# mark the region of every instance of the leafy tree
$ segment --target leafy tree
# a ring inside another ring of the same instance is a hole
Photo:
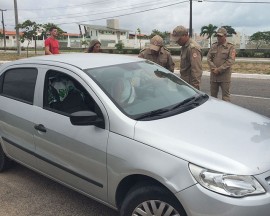
[[[158,35],[163,38],[164,36],[162,32],[156,29],[152,30],[152,32],[149,37],[151,38],[155,36],[156,35]]]
[[[122,53],[122,52],[124,48],[124,45],[122,41],[120,41],[116,44],[115,45],[116,49],[120,52],[118,53]]]
[[[151,38],[155,36],[156,35],[158,35],[163,38],[165,44],[170,43],[170,32],[164,31],[166,32],[162,32],[156,29],[152,30],[152,32],[149,37]]]
[[[22,43],[26,40],[28,40],[27,49],[27,58],[28,56],[28,50],[30,42],[31,42],[33,38],[35,42],[35,54],[36,52],[36,39],[38,32],[40,29],[42,25],[35,22],[29,21],[31,20],[27,20],[22,23],[23,24],[19,24],[14,28],[17,29],[22,29],[22,36],[20,36],[20,40]]]
[[[216,34],[216,31],[218,27],[212,24],[207,25],[209,26],[203,26],[201,27],[201,31],[200,36],[202,36],[207,35],[207,39],[209,39],[210,43],[210,47],[212,44],[212,36]]]
[[[232,37],[233,34],[237,35],[235,34],[237,34],[235,30],[235,29],[230,26],[221,26],[226,29],[227,33],[227,37]]]
[[[164,39],[166,39],[169,35],[170,37],[170,33],[166,31],[164,32],[162,32],[156,29],[155,29],[153,30],[152,31],[152,32],[149,37],[151,38],[155,36],[156,35],[158,35]]]
[[[141,48],[141,32],[140,28],[137,28],[139,41],[140,45],[140,50]]]
[[[89,41],[85,40],[81,40],[81,45],[89,46],[87,45],[89,45]]]
[[[81,40],[81,44],[83,48],[85,48],[90,45],[88,44],[91,43],[87,40]]]
[[[270,31],[265,31],[267,32],[257,32],[250,36],[250,41],[255,43],[256,47],[256,49],[257,49],[263,46],[264,45],[270,44]]]
[[[63,35],[63,33],[67,33],[65,32],[59,27],[53,23],[46,23],[48,24],[43,24],[42,26],[44,29],[42,36],[44,36],[44,38],[47,38],[49,34],[49,31],[51,27],[55,27],[57,30],[58,34],[58,38],[61,39],[62,39]]]

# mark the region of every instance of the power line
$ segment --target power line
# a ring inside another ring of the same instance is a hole
[[[165,0],[158,0],[154,1],[146,2],[149,4],[143,3],[136,4],[126,7],[128,6],[121,7],[117,7],[117,9],[113,10],[111,10],[115,8],[111,8],[107,11],[98,10],[101,12],[96,11],[93,13],[85,12],[88,13],[84,15],[84,13],[78,13],[66,14],[64,15],[69,17],[63,17],[63,15],[53,16],[50,17],[51,21],[52,20],[56,18],[59,20],[58,16],[59,17],[61,17],[60,19],[74,18],[79,17],[90,16],[102,14],[107,13],[118,12],[128,10],[133,10],[137,8],[141,8],[144,7],[144,8],[148,6],[156,5],[157,3],[157,1],[162,1],[162,3],[167,3],[163,1]],[[48,16],[44,17],[39,17],[35,20],[42,20],[44,18],[48,18]],[[119,8],[123,8],[124,9],[119,9]],[[70,15],[72,16],[69,16]]]
[[[247,3],[256,4],[270,4],[270,2],[268,1],[240,1],[220,0],[204,0],[204,2],[208,2],[223,3],[230,3],[249,4]],[[108,1],[100,1],[88,3],[84,3],[72,5],[66,6],[57,7],[49,8],[42,8],[42,10],[50,10],[57,9],[70,8],[79,7],[83,6],[88,5],[102,4],[108,2],[112,3],[112,1],[110,0],[106,0]],[[40,10],[40,8],[37,8],[33,9],[19,9],[19,11],[33,11]],[[15,10],[13,9],[7,9],[10,10]],[[148,2],[144,2],[144,4],[146,3]],[[155,0],[154,2],[156,2]]]
[[[185,0],[187,1],[184,1],[176,3],[163,6],[150,9],[143,10],[135,12],[124,14],[114,16],[106,17],[95,19],[80,21],[73,22],[63,23],[58,23],[58,25],[62,25],[74,23],[79,23],[79,22],[83,23],[84,22],[95,21],[107,19],[111,19],[112,18],[125,16],[141,13],[145,12],[159,9],[172,6],[179,4],[186,3],[184,2],[189,2],[189,0]]]
[[[60,7],[46,8],[43,7],[42,10],[49,10],[60,9],[71,8],[73,9],[77,7],[77,8],[81,8],[82,6],[89,5],[100,5],[104,6],[104,3],[110,2],[108,3],[118,2],[117,0],[113,1],[109,0],[106,1],[100,1],[88,3],[83,3],[74,5],[62,6]],[[25,8],[26,9],[19,9],[19,11],[40,11],[40,8],[29,9]],[[158,0],[156,1],[153,1],[140,3],[140,4],[151,3],[156,3],[157,1],[161,1],[163,0]],[[10,10],[15,10],[13,9],[7,9]]]
[[[87,22],[94,21],[102,20],[119,17],[127,16],[146,12],[160,9],[180,4],[185,3],[191,1],[189,0],[186,0],[179,2],[165,5],[153,8],[142,10],[136,11],[134,12],[111,16],[101,18],[91,19],[81,21],[71,22],[56,23],[54,24],[61,25],[62,25]],[[134,7],[136,5],[142,5],[140,4],[136,4],[132,5],[128,8],[119,9],[112,11],[112,10],[105,12],[107,11],[101,11],[101,12],[84,15],[81,14],[76,13],[72,14],[68,14],[65,16],[70,15],[75,15],[75,16],[71,17],[63,17],[63,15],[59,15],[64,18],[59,18],[62,19],[68,19],[78,17],[88,16],[101,14],[110,12],[115,12],[127,10],[131,10],[135,8],[145,7],[145,3],[147,3],[147,2],[143,2],[144,6],[140,6]],[[204,0],[204,2],[226,3],[233,3],[250,4],[248,3],[255,4],[270,4],[270,2],[262,1],[257,2],[253,1],[232,1],[228,0],[224,1],[220,0]],[[98,1],[100,2],[84,3],[86,4],[75,5],[64,7],[57,7],[60,8],[67,8],[91,4],[101,4],[109,1]],[[154,3],[153,1],[149,1],[148,3],[150,4]],[[60,17],[58,16],[51,17],[54,18]],[[156,3],[159,0],[156,0],[155,5]],[[45,17],[43,18],[48,18],[49,17]],[[76,14],[78,14],[78,16],[77,17]],[[44,9],[47,10],[48,8]],[[38,18],[42,18],[43,17],[40,17]],[[57,9],[55,8],[54,8],[52,9]]]
[[[220,0],[204,0],[204,2],[208,2],[223,3],[233,3],[246,4],[250,3],[253,4],[270,4],[270,2],[268,1],[240,1]],[[42,10],[48,10],[59,9],[70,8],[79,7],[83,6],[88,5],[102,4],[108,2],[112,3],[112,1],[110,0],[106,0],[108,1],[98,1],[89,3],[84,3],[72,5],[66,6],[57,7],[49,8],[42,8]],[[33,11],[40,10],[40,8],[29,9],[25,8],[26,9],[19,9],[19,11]],[[15,10],[13,9],[6,9],[9,10]],[[116,0],[115,2],[117,2]]]
[[[252,1],[228,1],[230,0],[226,1],[222,1],[218,0],[219,1],[215,0],[205,0],[203,1],[208,2],[223,3],[229,3],[244,4],[250,4],[248,3],[253,4],[270,4],[270,2],[268,1],[258,1],[260,2],[256,1],[258,2]]]
[[[58,9],[69,8],[73,8],[78,6],[79,7],[86,5],[101,4],[105,3],[109,1],[112,2],[109,0],[107,1],[100,1],[89,3],[84,3],[76,5],[63,6],[59,7],[47,8],[42,8],[42,10],[49,10]],[[40,10],[40,8],[35,8],[37,9],[19,9],[19,11],[33,11]],[[14,9],[10,9],[8,10],[12,10]]]
[[[78,24],[77,23],[89,22],[90,21],[95,21],[107,19],[118,17],[120,17],[136,14],[145,12],[149,11],[156,10],[172,6],[184,3],[189,2],[189,0],[183,0],[185,1],[169,4],[166,5],[153,8],[142,10],[134,12],[128,13],[117,15],[115,15],[113,16],[100,18],[87,20],[72,22],[56,23],[54,24],[61,25],[70,24],[74,23]],[[129,9],[134,9],[132,8],[131,8]],[[64,19],[69,19],[67,18],[66,18]]]

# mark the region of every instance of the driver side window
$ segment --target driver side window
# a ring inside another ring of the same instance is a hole
[[[89,94],[79,82],[72,77],[68,75],[54,70],[51,70],[47,72],[45,79],[44,92],[44,108],[48,109],[61,114],[68,115],[74,112],[81,111],[92,111],[98,114],[101,113],[98,107],[95,102]]]

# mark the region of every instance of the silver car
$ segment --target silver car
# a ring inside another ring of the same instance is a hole
[[[121,216],[255,216],[269,216],[270,208],[270,119],[240,107],[212,98],[188,85],[174,74],[152,62],[135,57],[107,54],[92,54],[80,53],[37,57],[16,61],[2,65],[0,71],[0,171],[5,171],[15,161],[104,204],[118,210]]]

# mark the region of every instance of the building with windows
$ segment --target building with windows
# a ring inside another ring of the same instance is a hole
[[[64,39],[59,40],[61,46],[68,47],[81,47],[81,38],[80,34],[72,33],[63,33],[62,38]],[[12,47],[16,47],[17,43],[17,40],[16,31],[10,31],[6,30],[5,33],[6,43],[6,47],[8,48]],[[29,46],[31,48],[35,47],[35,45],[34,38],[28,43],[28,41],[26,40],[22,43],[21,41],[21,47],[25,47]],[[44,47],[44,38],[37,38],[36,43],[37,47]],[[0,48],[3,47],[4,47],[4,41],[3,37],[0,37]],[[4,36],[3,35],[3,31],[4,30],[0,29],[0,35]],[[20,36],[22,36],[22,34],[24,33],[20,32]]]
[[[91,40],[96,39],[100,41],[103,48],[115,48],[115,45],[121,41],[124,45],[125,48],[129,48],[142,49],[150,45],[150,39],[144,34],[139,34],[135,30],[135,33],[128,30],[119,28],[119,20],[115,19],[107,20],[107,26],[95,25],[81,24],[79,25],[80,33],[65,33],[58,39],[61,47],[78,48],[87,48]],[[227,42],[228,41],[234,44],[236,49],[256,49],[256,44],[248,39],[251,38],[243,33],[237,32],[237,34],[227,38]],[[7,48],[16,47],[17,39],[15,31],[5,30],[6,46]],[[205,36],[201,36],[197,33],[193,33],[193,39],[199,43],[203,48],[210,48],[209,39]],[[166,39],[164,39],[166,46],[173,48],[179,48],[178,45],[169,41],[169,37],[166,44]],[[36,42],[37,47],[44,47],[44,38],[38,38]],[[4,46],[3,30],[0,28],[0,48]],[[35,47],[34,37],[29,43],[29,47]],[[21,43],[21,47],[28,47],[28,42],[27,40]],[[212,43],[216,42],[216,37],[212,36]],[[262,47],[265,48],[269,48],[269,44]],[[22,35],[22,32],[19,33]]]
[[[17,41],[16,38],[17,38],[16,35],[16,31],[11,31],[5,30],[6,48],[7,47],[12,47],[16,46]],[[0,37],[0,47],[4,47],[4,38],[3,29],[0,29],[0,33],[2,37]],[[19,34],[22,35],[21,31]]]
[[[107,20],[107,26],[96,25],[80,24],[79,25],[80,31],[82,25],[85,32],[81,34],[84,35],[87,40],[88,37],[90,41],[96,39],[100,41],[102,45],[102,46],[109,47],[113,47],[120,41],[126,41],[129,37],[129,30],[119,28],[119,20],[115,19],[111,19]]]

